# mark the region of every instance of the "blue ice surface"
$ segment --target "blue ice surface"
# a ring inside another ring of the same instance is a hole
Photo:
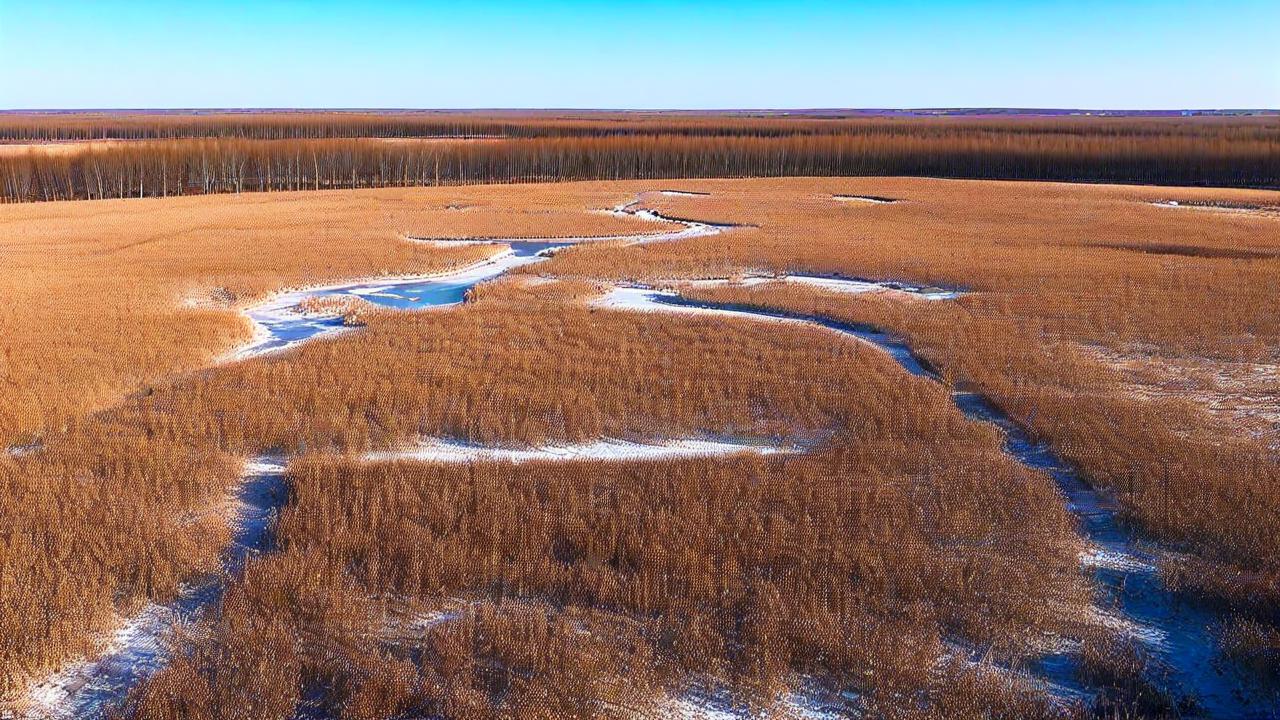
[[[463,302],[467,292],[478,284],[505,273],[511,267],[495,264],[492,273],[482,272],[470,273],[465,280],[455,280],[447,277],[412,280],[394,279],[376,280],[306,293],[305,297],[331,297],[356,296],[378,306],[402,310],[412,310],[453,305]],[[298,314],[264,314],[250,312],[253,319],[269,331],[271,337],[253,348],[253,353],[257,354],[289,346],[317,336],[342,330],[345,326],[342,317],[309,317]],[[534,261],[558,249],[574,244],[570,242],[514,241],[499,243],[510,246],[513,257]]]

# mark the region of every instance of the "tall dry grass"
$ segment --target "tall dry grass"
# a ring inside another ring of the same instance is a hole
[[[1046,477],[1026,472],[1001,453],[996,432],[962,418],[939,386],[910,378],[876,351],[813,329],[591,310],[583,304],[606,281],[671,279],[761,271],[833,272],[967,286],[978,292],[953,304],[727,289],[715,296],[872,321],[906,335],[956,382],[976,385],[1119,496],[1135,520],[1193,553],[1187,581],[1265,620],[1277,577],[1266,544],[1275,510],[1275,459],[1197,405],[1193,380],[1183,402],[1132,397],[1089,345],[1115,353],[1273,362],[1280,322],[1264,303],[1277,279],[1272,216],[1152,207],[1154,199],[1276,205],[1275,193],[878,179],[688,180],[661,185],[713,193],[705,198],[646,196],[646,203],[672,215],[756,225],[686,242],[576,247],[524,272],[563,278],[541,285],[516,279],[481,288],[458,310],[368,315],[362,331],[238,365],[189,372],[244,332],[232,309],[281,285],[373,272],[431,269],[472,257],[399,241],[397,235],[617,233],[650,226],[581,210],[615,205],[653,182],[376,191],[7,206],[0,215],[4,247],[14,259],[0,277],[25,300],[7,309],[8,383],[28,394],[8,403],[12,439],[39,430],[44,451],[0,460],[1,565],[8,603],[0,612],[0,665],[6,690],[90,647],[117,614],[172,594],[177,582],[214,566],[239,456],[275,447],[310,454],[292,473],[294,497],[280,524],[287,551],[255,565],[175,666],[135,696],[131,712],[146,717],[282,714],[310,693],[356,717],[423,708],[463,716],[574,706],[589,697],[624,704],[679,689],[678,677],[707,672],[766,704],[799,673],[856,685],[887,713],[903,711],[902,693],[917,693],[936,714],[1038,713],[962,668],[926,673],[944,638],[963,638],[1017,657],[1040,631],[1071,633],[1085,601],[1070,521]],[[423,434],[514,444],[615,436],[728,435],[816,442],[811,458],[602,466],[365,466],[318,455],[407,444]],[[468,601],[462,622],[391,642],[383,635],[405,606],[424,612]],[[670,620],[686,611],[706,619],[673,654]],[[206,313],[235,331],[183,333],[188,313]],[[1247,249],[1257,254],[1134,252],[1118,246]],[[853,205],[830,199],[840,193],[899,197],[896,205]],[[188,295],[223,308],[178,310]],[[106,309],[86,319],[86,292]],[[424,650],[439,662],[405,662]]]
[[[278,289],[377,275],[437,272],[473,263],[496,251],[494,247],[435,247],[405,240],[405,236],[467,236],[609,234],[650,232],[658,228],[651,223],[587,211],[630,200],[630,189],[597,185],[549,190],[545,188],[392,190],[357,193],[282,194],[135,202],[113,201],[51,205],[7,206],[0,211],[0,298],[0,446],[27,442],[60,429],[85,412],[108,405],[169,375],[201,367],[250,337],[251,329],[238,311]]]
[[[554,260],[538,271],[656,280],[747,271],[841,273],[970,288],[974,293],[952,304],[886,302],[881,298],[818,295],[800,288],[697,290],[691,296],[804,311],[875,325],[900,333],[955,382],[973,384],[1121,500],[1126,512],[1147,531],[1197,556],[1172,567],[1180,583],[1249,611],[1271,617],[1280,576],[1269,550],[1280,503],[1280,469],[1272,446],[1280,431],[1239,425],[1229,413],[1212,412],[1216,378],[1183,377],[1180,392],[1154,396],[1134,393],[1107,357],[1137,357],[1148,363],[1196,361],[1198,368],[1229,361],[1276,364],[1280,324],[1269,295],[1280,282],[1276,220],[1270,215],[1152,207],[1150,201],[1174,197],[1196,203],[1275,205],[1276,194],[863,180],[847,182],[841,192],[878,194],[902,199],[898,204],[849,207],[826,199],[833,183],[808,181],[764,183],[742,192],[709,181],[689,185],[714,192],[712,198],[650,198],[650,202],[678,215],[705,209],[706,216],[760,225],[695,243],[614,250],[588,247]],[[1201,252],[1164,252],[1169,246]],[[1255,390],[1267,392],[1265,375]]]
[[[832,346],[812,330],[590,311],[579,302],[595,290],[583,283],[510,284],[485,291],[461,309],[371,316],[362,332],[164,384],[83,421],[35,454],[9,461],[10,483],[37,474],[109,484],[112,502],[62,487],[51,502],[7,506],[4,512],[72,547],[83,547],[83,527],[116,528],[110,543],[48,571],[43,557],[4,548],[10,584],[34,588],[71,572],[84,579],[74,594],[11,604],[4,611],[9,625],[41,628],[40,636],[9,635],[2,652],[38,668],[85,647],[85,632],[107,625],[119,598],[163,599],[178,576],[208,567],[220,537],[193,533],[187,520],[230,488],[234,472],[209,473],[194,490],[180,466],[132,480],[133,457],[175,447],[217,458],[279,448],[295,451],[360,450],[401,445],[425,434],[499,443],[536,443],[606,436],[657,437],[697,435],[784,436],[825,448],[814,461],[539,466],[526,480],[513,479],[514,468],[387,466],[380,470],[318,459],[293,471],[293,506],[279,526],[288,557],[278,572],[307,591],[274,590],[228,641],[239,644],[182,661],[173,672],[227,662],[257,669],[285,643],[323,630],[287,617],[340,591],[349,579],[368,597],[436,601],[456,597],[520,598],[643,619],[651,643],[663,620],[696,610],[711,625],[693,655],[684,672],[722,674],[731,658],[755,668],[747,675],[778,683],[794,672],[859,673],[875,660],[868,654],[854,667],[828,668],[807,627],[855,632],[841,620],[866,603],[891,619],[901,606],[919,604],[930,624],[920,643],[955,636],[1021,656],[1028,637],[1078,626],[1085,593],[1075,566],[1075,537],[1046,477],[1027,472],[1001,454],[997,434],[962,417],[937,387],[905,378],[893,362],[854,342]],[[808,610],[786,628],[759,628],[782,644],[775,650],[740,648],[727,607],[740,607],[747,591],[766,580],[778,586],[766,596]],[[193,693],[242,693],[245,685],[226,675],[227,686],[179,682]],[[535,637],[516,641],[515,650],[553,656]],[[122,435],[146,440],[120,449],[97,441]],[[180,551],[154,542],[151,533],[191,542]],[[102,516],[132,502],[141,507],[118,521]],[[127,534],[117,523],[127,521],[152,531]],[[287,702],[263,690],[253,702]],[[753,358],[751,363],[719,363],[722,357]],[[1017,591],[999,581],[1018,576]],[[625,652],[606,642],[602,654]],[[11,688],[27,675],[5,677]],[[49,642],[65,635],[80,644]],[[558,683],[554,672],[536,682]],[[141,573],[156,582],[133,584]]]

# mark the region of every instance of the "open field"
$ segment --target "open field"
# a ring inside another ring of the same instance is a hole
[[[136,718],[294,717],[663,717],[686,712],[821,717],[1059,717],[1098,713],[1163,714],[1267,710],[1277,648],[1280,512],[1280,320],[1272,298],[1280,280],[1280,192],[1256,190],[879,178],[790,177],[390,188],[0,205],[2,332],[0,497],[0,688],[11,708],[57,716],[78,701],[75,680],[108,671],[71,662],[96,656],[131,618],[185,601],[183,585],[211,577],[218,596],[144,638],[155,672],[119,682],[90,708]],[[1187,660],[1167,656],[1177,625],[1153,626],[1104,587],[1111,577],[1134,577],[1205,618],[1203,664],[1223,668],[1215,686],[1179,685]],[[304,311],[347,329],[226,361],[266,331],[251,310],[287,288],[353,284],[299,301]],[[245,460],[268,455],[287,466],[248,559],[229,564],[224,547],[243,534]],[[471,276],[464,301],[422,299],[423,288],[393,278],[454,272],[486,260],[504,264]],[[569,451],[606,441],[615,447],[717,446],[700,456]],[[532,134],[599,133],[592,119],[510,122]],[[515,237],[562,240],[517,260],[495,242],[438,242]],[[1098,516],[1152,567],[1096,546]],[[273,142],[274,118],[215,142]],[[1068,469],[1036,464],[1010,440],[1024,434]],[[446,441],[479,449],[461,462],[424,451]],[[59,138],[133,136],[68,123]],[[186,135],[222,133],[217,119],[179,126]],[[839,323],[888,331],[883,342],[839,330]],[[640,300],[655,291],[710,310]],[[806,140],[824,133],[823,120],[797,120]],[[763,121],[743,120],[744,139],[758,143]],[[964,397],[990,402],[990,416],[971,413]],[[1072,497],[1061,481],[1066,471],[1087,487]],[[699,132],[696,118],[670,134]]]

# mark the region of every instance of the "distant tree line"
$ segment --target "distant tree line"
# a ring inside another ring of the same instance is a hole
[[[263,139],[546,137],[593,137],[627,135],[662,135],[776,137],[804,134],[932,137],[971,136],[1075,135],[1109,137],[1185,137],[1239,141],[1280,137],[1280,124],[1275,116],[1201,117],[984,116],[904,117],[833,116],[828,114],[629,112],[574,111],[306,112],[223,112],[203,113],[83,112],[61,113],[0,113],[0,142],[56,142],[115,139],[120,140],[218,138]]]
[[[1027,132],[1015,122],[1007,132],[953,127],[945,133],[931,128],[916,134],[893,131],[772,136],[655,134],[590,137],[547,137],[476,142],[393,142],[364,138],[300,140],[213,138],[89,145],[79,152],[50,152],[37,148],[0,157],[0,199],[9,202],[188,195],[216,193],[459,184],[699,177],[891,175],[1067,181],[1096,181],[1240,187],[1280,187],[1280,134],[1215,133],[1211,123],[1201,135],[1122,133]]]

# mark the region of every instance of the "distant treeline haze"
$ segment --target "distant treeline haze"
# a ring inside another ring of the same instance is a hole
[[[278,116],[220,121],[209,117],[151,117],[149,126],[130,116],[73,122],[66,118],[47,118],[48,127],[0,118],[0,139],[173,138],[87,144],[83,151],[51,153],[38,148],[0,156],[0,197],[6,202],[161,196],[234,192],[490,183],[710,177],[890,175],[1264,187],[1280,186],[1280,125],[1255,119],[958,119],[846,120],[709,118],[621,119],[430,120],[389,117],[299,115],[287,123]],[[458,141],[386,140],[451,137]]]

